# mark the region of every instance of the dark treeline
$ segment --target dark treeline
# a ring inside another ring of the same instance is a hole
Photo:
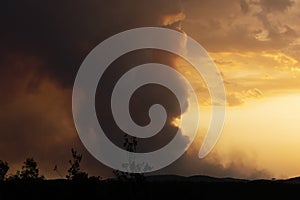
[[[36,161],[32,158],[27,158],[23,164],[21,170],[17,170],[15,174],[8,176],[7,173],[9,169],[9,164],[5,161],[0,160],[0,181],[23,180],[44,180],[45,178],[44,176],[39,174],[39,169]],[[100,176],[89,176],[87,172],[85,172],[80,168],[80,164],[82,159],[82,154],[79,154],[73,147],[71,150],[72,159],[69,162],[70,166],[67,171],[67,175],[65,176],[67,180],[79,181],[84,180],[100,180],[103,178]],[[133,181],[140,182],[144,180],[144,173],[132,173],[124,172],[117,170],[113,170],[113,175],[114,173],[116,179],[120,181]],[[127,151],[132,152],[136,152],[137,148],[137,141],[136,137],[129,136],[126,134],[124,134],[124,141],[123,146]],[[63,177],[59,171],[57,165],[55,165],[53,170],[56,171],[59,176]]]
[[[98,199],[160,199],[164,198],[187,199],[214,199],[218,198],[241,199],[260,199],[281,198],[285,199],[299,195],[300,187],[300,178],[296,178],[285,180],[254,180],[252,181],[243,179],[223,178],[216,178],[205,176],[182,177],[173,175],[151,176],[146,176],[143,174],[128,173],[115,170],[113,172],[116,178],[108,179],[103,179],[100,177],[90,176],[79,167],[83,156],[74,149],[70,149],[72,158],[69,161],[70,166],[64,179],[46,180],[44,176],[40,174],[37,162],[32,158],[27,158],[19,170],[13,175],[7,175],[9,168],[9,163],[0,160],[0,200],[15,199],[74,199],[91,197]],[[135,151],[137,144],[135,138],[125,138],[124,148],[129,151]],[[54,165],[54,170],[58,172],[58,166]]]
[[[38,165],[36,161],[32,158],[27,158],[22,165],[21,170],[17,170],[14,175],[7,175],[8,169],[9,171],[9,166],[8,162],[0,160],[0,181],[4,181],[27,180],[43,180],[46,178],[42,175],[40,175]],[[82,154],[79,154],[73,147],[71,150],[72,159],[69,160],[70,167],[67,171],[67,175],[64,177],[68,180],[78,181],[91,180],[102,180],[102,176],[89,176],[87,172],[85,172],[80,168],[80,164],[82,159]],[[116,179],[120,181],[133,181],[140,182],[144,180],[144,174],[140,173],[132,173],[124,172],[117,170],[113,170],[113,175],[114,173]],[[137,141],[135,137],[130,137],[125,134],[124,137],[124,141],[123,146],[127,151],[132,152],[136,152],[137,146]],[[59,171],[56,164],[53,169],[59,176],[63,177]]]
[[[37,162],[32,158],[27,158],[23,163],[21,170],[17,170],[15,174],[11,175],[7,175],[7,173],[10,167],[9,166],[8,162],[0,160],[0,181],[6,181],[27,180],[44,180],[45,178],[44,176],[40,174]],[[69,160],[70,167],[67,171],[66,179],[69,180],[75,180],[94,179],[101,180],[100,176],[97,177],[93,176],[89,177],[87,173],[81,170],[80,165],[82,158],[82,154],[78,154],[76,150],[72,148],[71,150],[72,156],[72,158],[73,159]],[[55,165],[53,170],[58,172],[58,167],[59,166]]]

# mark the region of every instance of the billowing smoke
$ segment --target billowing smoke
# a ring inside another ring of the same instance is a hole
[[[0,137],[0,159],[7,160],[12,166],[10,173],[17,169],[26,157],[34,157],[40,165],[41,171],[48,177],[58,177],[52,169],[57,164],[60,171],[66,171],[72,146],[83,153],[83,169],[92,174],[104,176],[111,176],[112,170],[98,162],[86,151],[78,137],[73,123],[71,105],[72,86],[79,67],[86,55],[98,44],[112,35],[133,28],[147,26],[164,26],[178,30],[182,28],[181,23],[185,16],[181,9],[181,0],[135,0],[123,1],[119,0],[105,1],[84,0],[76,1],[18,1],[12,0],[2,3],[0,10],[1,31],[0,36],[0,69],[1,75],[0,86],[1,90]],[[176,56],[167,52],[150,50],[130,52],[116,60],[105,73],[104,77],[99,83],[96,98],[96,107],[99,123],[103,124],[109,138],[118,146],[122,147],[124,133],[117,127],[112,117],[109,104],[110,96],[115,82],[127,71],[133,67],[148,62],[162,63],[171,66],[175,66]],[[137,124],[144,125],[149,123],[148,111],[150,106],[156,103],[164,105],[168,113],[167,121],[162,131],[151,139],[138,139],[138,152],[146,152],[160,148],[171,140],[178,128],[172,122],[181,115],[176,99],[172,93],[165,88],[157,85],[150,85],[138,89],[131,100],[130,109],[133,119]],[[187,153],[174,164],[158,173],[175,173],[187,175],[194,173],[206,173],[210,175],[231,175],[236,176],[243,175],[235,164],[224,167],[218,163],[218,159],[198,161],[196,155]],[[182,135],[183,142],[190,139],[186,136]],[[180,83],[174,80],[174,84],[182,87]],[[187,94],[184,98],[189,99]]]

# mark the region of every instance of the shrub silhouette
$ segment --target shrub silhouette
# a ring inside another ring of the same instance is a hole
[[[116,176],[118,180],[123,181],[135,181],[140,182],[138,181],[143,181],[145,178],[143,173],[133,173],[125,172],[117,170],[113,170],[114,175]],[[136,137],[130,136],[129,137],[126,133],[124,136],[124,140],[123,147],[129,152],[136,152],[137,148],[137,141]],[[134,166],[134,168],[137,168],[139,166]]]
[[[21,171],[18,170],[14,176],[10,177],[10,179],[14,179],[29,180],[43,180],[44,178],[44,176],[40,176],[39,173],[39,169],[37,165],[37,162],[32,158],[27,158],[23,164]]]
[[[72,148],[71,151],[73,160],[69,160],[70,165],[71,165],[69,169],[68,170],[68,175],[65,177],[69,180],[84,180],[88,178],[88,174],[85,172],[81,171],[80,167],[80,163],[82,159],[82,155],[77,153],[77,151],[76,150]]]
[[[0,160],[0,181],[1,181],[5,180],[7,172],[8,172],[9,168],[9,166],[7,162]]]

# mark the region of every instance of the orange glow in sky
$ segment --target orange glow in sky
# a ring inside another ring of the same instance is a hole
[[[188,2],[184,3],[186,7],[185,18],[182,23],[182,30],[197,40],[204,46],[219,68],[223,76],[227,97],[227,114],[224,128],[221,137],[214,150],[206,159],[216,159],[225,166],[239,161],[241,166],[251,166],[268,172],[269,176],[279,178],[299,176],[300,172],[300,86],[300,53],[299,19],[300,1],[261,1],[257,3],[245,0],[240,2],[240,8],[237,4],[221,2],[222,6],[212,8],[212,3],[205,3],[200,7],[191,7]],[[186,70],[184,62],[178,61],[176,66],[193,80],[193,84],[203,93],[202,98],[198,96],[201,105],[207,106],[207,93],[201,91],[205,87],[198,77],[194,77],[192,70]],[[199,148],[209,120],[208,110],[201,113],[200,128],[201,135],[198,139],[195,149]],[[184,128],[188,134],[188,127]]]

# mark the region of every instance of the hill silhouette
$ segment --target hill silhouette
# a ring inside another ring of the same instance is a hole
[[[287,198],[294,195],[298,195],[300,187],[300,177],[283,180],[251,180],[228,178],[218,178],[214,177],[197,175],[197,176],[186,177],[175,175],[157,175],[153,176],[146,176],[144,180],[140,182],[134,180],[122,181],[115,179],[104,179],[106,180],[94,179],[70,180],[65,179],[45,180],[41,179],[35,180],[9,180],[0,182],[0,200],[13,199],[59,199],[86,198],[109,199],[156,199],[166,198],[170,199],[173,197],[185,199],[214,199],[220,196],[220,198],[240,199],[273,198]]]

